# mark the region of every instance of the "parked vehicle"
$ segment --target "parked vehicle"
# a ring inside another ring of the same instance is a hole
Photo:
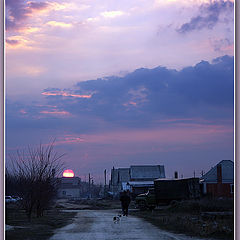
[[[14,203],[18,201],[11,196],[5,196],[5,203],[9,204],[7,203]]]
[[[137,197],[135,199],[135,206],[136,204],[137,208],[142,209],[147,209],[145,208],[154,209],[157,205],[155,191],[155,189],[154,188],[150,188],[147,193],[137,195]]]
[[[175,200],[177,201],[191,199],[195,199],[200,198],[200,189],[199,178],[188,178],[186,179],[174,179],[170,180],[164,179],[156,179],[154,182],[154,188],[150,188],[148,192],[143,194],[141,194],[136,197],[135,202],[138,208],[143,209],[150,208],[148,209],[153,209],[158,205],[164,204],[168,204],[172,201]]]
[[[13,196],[11,197],[17,201],[17,202],[22,200],[24,199],[18,196]]]

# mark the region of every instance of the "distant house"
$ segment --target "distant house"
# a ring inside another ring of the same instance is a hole
[[[114,193],[117,192],[121,191],[122,186],[122,182],[126,182],[130,181],[130,169],[128,168],[121,168],[115,169],[114,166],[112,170],[111,169],[111,174],[110,185],[110,191]]]
[[[59,198],[65,198],[72,199],[76,199],[81,197],[81,179],[78,177],[63,177],[59,179],[58,197]]]
[[[154,180],[161,178],[159,179],[165,178],[165,171],[164,166],[158,165],[141,165],[139,166],[131,166],[130,169],[130,179],[129,183],[132,194],[135,196],[139,194],[147,192],[149,188],[153,187],[154,185]]]
[[[142,165],[138,166],[131,166],[130,169],[130,181],[152,181],[158,178],[165,178],[165,173],[164,166],[158,165]]]
[[[114,167],[111,171],[110,190],[114,195],[115,195],[124,190],[129,190],[135,195],[145,192],[149,189],[149,188],[154,186],[154,180],[160,178],[165,178],[165,171],[164,166],[158,165],[139,165],[137,166],[130,166],[130,168],[121,168],[115,169]]]
[[[123,191],[123,186],[127,185],[125,184],[130,181],[130,169],[128,168],[121,168],[115,169],[113,166],[113,169],[111,171],[110,188],[110,191],[114,194],[119,193],[122,189]],[[122,185],[122,183],[126,183],[124,184]]]
[[[202,185],[204,194],[207,195],[214,197],[226,197],[231,198],[233,197],[234,189],[234,165],[233,161],[229,160],[223,160],[220,162],[199,179]]]

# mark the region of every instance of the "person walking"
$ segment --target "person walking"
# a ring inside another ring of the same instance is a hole
[[[128,195],[126,191],[124,191],[120,197],[120,198],[122,209],[123,216],[128,216],[128,208],[131,201],[131,199],[129,195]]]

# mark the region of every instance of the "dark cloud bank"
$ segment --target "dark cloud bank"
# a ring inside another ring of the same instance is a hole
[[[48,106],[41,106],[34,104],[26,106],[20,103],[14,103],[9,100],[7,102],[7,130],[22,128],[57,129],[64,129],[76,132],[85,132],[94,131],[100,128],[109,128],[119,126],[139,128],[150,127],[154,127],[154,124],[161,124],[161,120],[174,119],[201,119],[214,122],[223,121],[233,121],[234,81],[234,57],[224,56],[215,59],[210,63],[206,61],[202,61],[194,66],[185,68],[180,71],[168,69],[164,67],[159,67],[152,69],[141,68],[123,77],[108,77],[103,79],[91,80],[78,83],[70,92],[70,89],[61,90],[76,95],[92,94],[92,98],[79,98],[68,96],[47,96]],[[55,106],[54,110],[70,112],[69,116],[62,116],[51,114],[40,114],[43,110],[53,111],[50,106]],[[53,89],[47,88],[45,92],[59,91],[60,89]],[[26,113],[22,114],[19,112],[22,108]]]
[[[196,30],[200,30],[204,28],[211,29],[220,21],[220,15],[225,12],[232,13],[230,14],[231,18],[231,22],[233,22],[234,8],[234,4],[232,3],[234,2],[221,0],[222,1],[215,1],[211,3],[202,5],[199,10],[199,15],[192,17],[190,21],[186,23],[185,23],[176,31],[183,34],[186,33]],[[224,20],[227,24],[229,20],[229,15],[227,19],[225,16]]]

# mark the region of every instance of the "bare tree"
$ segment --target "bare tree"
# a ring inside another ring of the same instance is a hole
[[[26,155],[24,152],[17,151],[17,154],[13,157],[11,155],[11,166],[6,172],[6,186],[8,183],[7,179],[9,179],[15,183],[15,189],[16,193],[22,198],[22,205],[25,210],[29,220],[31,220],[33,210],[36,210],[37,217],[42,216],[44,211],[49,205],[53,199],[57,192],[57,182],[56,178],[60,173],[63,169],[63,163],[61,160],[64,154],[60,155],[54,151],[54,141],[46,146],[41,144],[36,148],[28,147]]]

